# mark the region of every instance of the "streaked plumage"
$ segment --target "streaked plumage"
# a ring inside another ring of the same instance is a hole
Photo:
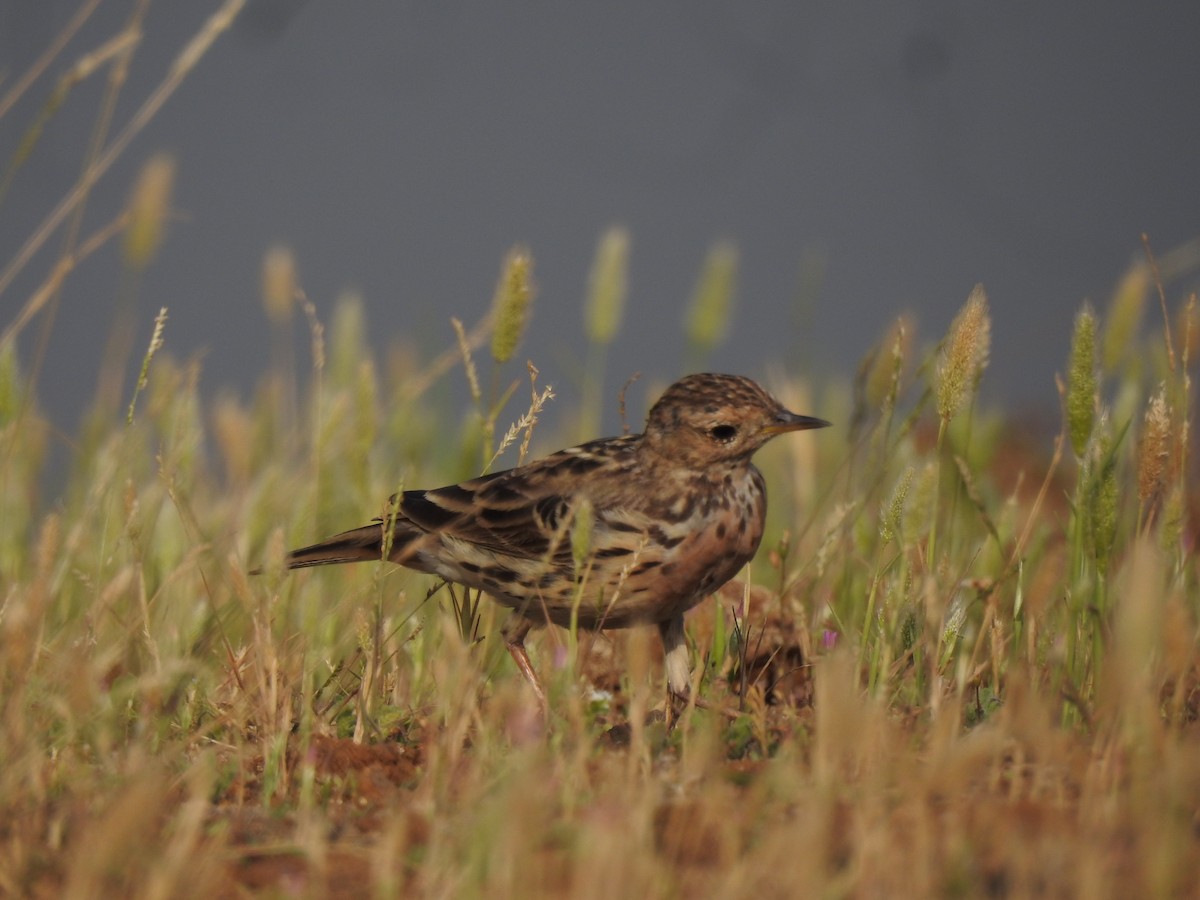
[[[762,476],[750,462],[751,455],[777,433],[823,427],[830,423],[788,412],[757,383],[737,375],[699,374],[685,377],[668,388],[650,411],[644,433],[597,440],[559,452],[520,467],[436,489],[407,491],[393,500],[393,515],[288,554],[289,568],[382,559],[385,524],[393,526],[388,560],[485,592],[517,613],[504,629],[509,649],[543,703],[545,698],[522,644],[530,627],[548,622],[567,627],[576,608],[579,627],[598,630],[654,622],[662,633],[670,690],[684,696],[690,687],[682,615],[730,579],[756,553],[765,523],[766,493]],[[571,536],[587,500],[590,505],[590,540],[578,566]]]

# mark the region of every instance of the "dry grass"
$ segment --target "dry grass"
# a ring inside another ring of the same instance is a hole
[[[16,417],[23,386],[11,349],[3,357],[4,602],[0,611],[2,728],[0,890],[13,895],[242,896],[255,893],[484,895],[643,894],[922,896],[1176,896],[1194,891],[1200,832],[1196,565],[1181,411],[1163,414],[1173,392],[1148,385],[1123,441],[1098,426],[1091,458],[1062,459],[989,416],[939,432],[919,373],[897,390],[897,416],[839,407],[837,390],[799,405],[859,427],[777,443],[761,459],[773,491],[773,520],[759,566],[694,614],[689,625],[704,699],[742,711],[734,721],[697,709],[672,733],[650,713],[660,702],[656,638],[639,632],[600,637],[544,631],[532,641],[543,671],[551,674],[552,719],[545,730],[496,636],[503,611],[442,591],[428,598],[429,579],[376,565],[287,576],[278,570],[282,549],[370,515],[398,484],[431,484],[469,475],[480,459],[478,431],[460,432],[397,381],[381,382],[352,310],[335,315],[327,367],[313,374],[296,428],[280,424],[279,412],[299,387],[273,371],[253,403],[199,398],[194,369],[158,353],[133,420],[98,429],[51,512],[32,502],[46,428],[34,407]],[[1176,462],[1160,477],[1153,517],[1140,490],[1148,440]],[[1114,523],[1108,546],[1094,525],[1108,502]],[[794,402],[807,388],[787,381],[776,387]]]

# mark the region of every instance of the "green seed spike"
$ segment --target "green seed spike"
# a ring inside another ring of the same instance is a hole
[[[627,230],[620,227],[612,227],[601,237],[589,277],[589,287],[585,309],[585,325],[589,341],[603,345],[609,344],[615,336],[621,324],[628,288],[628,262],[630,238]]]
[[[686,316],[685,328],[688,341],[694,351],[707,352],[720,343],[727,331],[735,293],[738,256],[736,247],[731,242],[723,241],[715,244],[710,250],[706,258]]]
[[[901,529],[905,505],[913,480],[915,472],[914,467],[909,466],[896,484],[889,500],[881,509],[880,524],[880,535],[882,542],[886,545],[896,538]]]
[[[1089,304],[1085,304],[1076,317],[1072,340],[1067,383],[1066,404],[1068,430],[1073,450],[1078,458],[1082,458],[1093,430],[1096,412],[1096,318]]]
[[[528,322],[529,310],[535,294],[532,275],[533,267],[532,257],[526,248],[518,246],[511,249],[505,259],[495,293],[493,303],[494,328],[491,347],[493,359],[499,363],[507,362],[516,351]]]
[[[575,510],[570,536],[573,560],[577,572],[583,572],[592,549],[592,537],[595,521],[595,512],[591,501],[583,497]]]

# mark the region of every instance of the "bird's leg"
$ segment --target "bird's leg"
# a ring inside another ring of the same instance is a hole
[[[690,669],[683,617],[680,615],[659,623],[659,628],[664,650],[666,674],[669,692],[675,697],[686,699],[690,693]]]
[[[547,717],[548,706],[544,690],[538,677],[533,668],[524,645],[524,640],[534,623],[523,615],[513,614],[506,622],[502,629],[502,633],[507,648],[521,672],[531,687],[537,699],[543,719]]]
[[[668,727],[673,727],[677,716],[676,704],[681,702],[686,707],[691,691],[689,658],[682,614],[659,623],[659,628],[664,650],[664,659],[667,682],[667,699],[666,716]]]
[[[664,648],[668,690],[667,705],[667,721],[669,727],[673,727],[678,713],[685,709],[689,702],[702,709],[719,713],[732,720],[739,718],[740,712],[710,703],[699,697],[692,698],[688,651],[682,615],[658,624]]]

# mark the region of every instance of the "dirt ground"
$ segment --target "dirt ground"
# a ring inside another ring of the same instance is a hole
[[[289,746],[287,766],[308,764],[328,797],[320,816],[324,849],[318,864],[296,844],[302,824],[291,802],[288,811],[275,811],[262,801],[263,759],[254,757],[209,812],[209,831],[221,833],[223,866],[221,896],[232,898],[261,893],[286,895],[316,893],[348,897],[369,895],[375,883],[365,857],[383,829],[404,828],[403,845],[418,848],[427,840],[433,825],[427,812],[414,808],[410,800],[421,779],[431,725],[415,720],[385,743],[364,744],[329,735],[314,735],[302,760],[298,741]],[[759,625],[749,630],[744,658],[729,661],[724,682],[729,688],[718,703],[733,713],[744,690],[759,706],[760,720],[768,723],[770,735],[745,735],[731,744],[726,765],[731,783],[745,782],[763,765],[761,753],[751,752],[755,741],[783,741],[811,711],[813,684],[806,658],[812,641],[794,625],[798,618],[773,614],[764,619],[755,612]],[[656,850],[674,865],[707,870],[733,853],[723,832],[701,807],[673,802],[661,804],[654,816]],[[620,694],[621,676],[627,663],[624,633],[581,637],[581,679],[597,690],[613,694],[610,711],[600,718],[599,753],[623,754],[630,738],[625,699]],[[689,632],[698,646],[710,645],[717,604],[707,603],[689,618]],[[734,582],[724,589],[718,601],[743,620],[746,597],[743,586]],[[751,606],[765,607],[768,593],[755,587],[748,597]],[[660,711],[651,714],[649,720],[664,728]]]

